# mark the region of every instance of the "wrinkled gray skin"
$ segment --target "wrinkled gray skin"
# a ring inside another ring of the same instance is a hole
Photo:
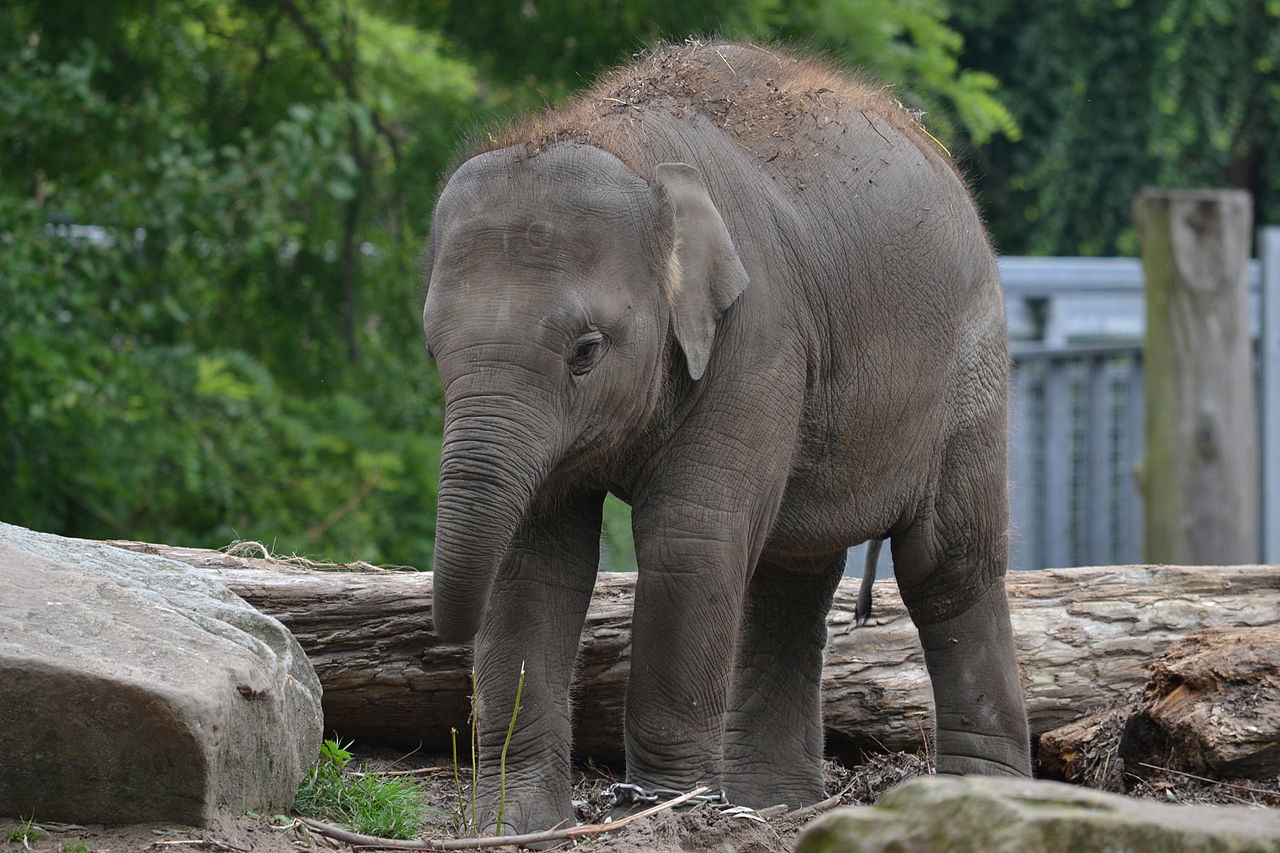
[[[900,591],[919,632],[937,706],[936,755],[940,772],[1029,775],[1027,728],[1003,582],[1007,559],[1006,432],[1007,352],[1001,293],[991,251],[966,189],[941,157],[874,114],[858,117],[810,158],[776,171],[693,111],[649,110],[639,120],[650,131],[643,176],[598,147],[566,141],[532,154],[522,146],[485,152],[463,163],[441,191],[433,226],[424,331],[440,373],[446,404],[435,557],[434,626],[445,641],[476,641],[482,806],[496,805],[501,751],[522,663],[527,676],[507,768],[507,832],[571,823],[569,681],[598,561],[602,499],[610,491],[631,503],[638,565],[625,729],[628,780],[647,787],[723,786],[736,804],[798,806],[822,799],[820,685],[826,613],[849,545],[890,537]]]

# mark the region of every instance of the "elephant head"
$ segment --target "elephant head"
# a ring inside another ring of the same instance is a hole
[[[465,642],[476,633],[497,568],[523,518],[536,499],[571,481],[606,486],[604,470],[644,428],[677,366],[673,337],[691,380],[701,379],[709,364],[718,321],[749,282],[723,220],[696,168],[676,162],[656,165],[645,180],[612,154],[591,146],[561,142],[531,157],[523,148],[494,150],[469,159],[448,180],[438,201],[432,229],[424,327],[429,351],[437,362],[446,404],[436,533],[434,613],[436,631],[446,641]]]

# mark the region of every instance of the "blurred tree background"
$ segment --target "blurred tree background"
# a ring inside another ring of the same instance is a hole
[[[1009,0],[964,5],[943,0],[553,0],[19,0],[0,12],[0,519],[56,533],[218,546],[237,538],[260,539],[276,550],[332,559],[430,565],[441,417],[439,394],[420,341],[420,253],[437,184],[462,137],[511,113],[560,100],[655,39],[711,35],[774,40],[827,54],[895,88],[969,172],[1002,252],[1103,254],[1136,250],[1128,208],[1142,185],[1247,187],[1256,195],[1259,221],[1280,221],[1280,0],[1052,0],[1034,8]],[[606,537],[614,565],[629,564],[626,509],[614,503],[607,514]]]

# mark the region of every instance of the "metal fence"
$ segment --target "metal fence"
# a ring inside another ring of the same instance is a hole
[[[1011,516],[1011,566],[1018,569],[1137,562],[1141,546],[1141,510],[1133,469],[1142,456],[1144,397],[1140,346],[1026,347],[1015,345],[1010,442]]]
[[[1005,292],[1014,367],[1011,391],[1010,477],[1011,481],[1011,569],[1132,563],[1141,560],[1142,505],[1136,476],[1144,453],[1142,344],[1145,320],[1141,263],[1137,258],[1042,258],[1002,257],[999,262]],[[1249,268],[1251,332],[1256,343],[1259,425],[1262,456],[1262,557],[1266,562],[1280,562],[1280,226],[1258,231],[1259,258]],[[861,576],[865,545],[849,552],[846,575]],[[880,557],[880,573],[893,572],[887,547]]]

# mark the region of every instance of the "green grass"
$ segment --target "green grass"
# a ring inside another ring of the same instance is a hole
[[[357,832],[386,838],[407,839],[416,837],[420,831],[424,804],[422,788],[410,778],[382,776],[374,772],[356,776],[346,771],[352,759],[351,753],[336,740],[326,740],[322,747],[321,756],[303,781],[295,799],[294,810],[301,815],[339,823]]]
[[[520,707],[525,677],[525,662],[522,661],[518,680],[515,700],[500,758],[500,798],[496,821],[496,833],[501,835],[505,810],[506,794],[506,768],[508,749],[513,736]]]
[[[15,828],[8,833],[7,840],[12,843],[21,843],[29,845],[45,835],[44,830],[34,824],[34,815],[24,821],[22,825]]]

